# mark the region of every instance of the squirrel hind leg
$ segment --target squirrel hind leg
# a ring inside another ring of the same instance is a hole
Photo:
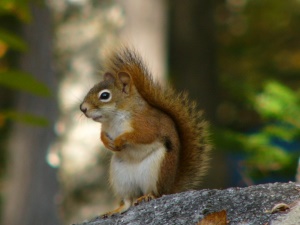
[[[152,200],[157,198],[158,197],[153,194],[154,193],[149,193],[149,194],[144,195],[135,200],[133,204],[134,206],[138,205],[143,202],[148,202]]]
[[[132,200],[130,199],[125,199],[121,201],[120,205],[117,209],[113,210],[101,215],[101,218],[106,218],[110,217],[114,215],[120,214],[125,212],[130,208],[132,204]]]

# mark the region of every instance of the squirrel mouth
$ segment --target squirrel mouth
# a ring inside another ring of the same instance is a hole
[[[102,116],[99,116],[91,118],[95,121],[98,121],[102,119]]]
[[[91,119],[97,122],[101,122],[101,121],[103,117],[102,115],[100,116],[91,117],[93,118]]]

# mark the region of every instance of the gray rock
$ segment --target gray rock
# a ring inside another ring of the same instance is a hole
[[[125,213],[121,215],[117,215],[110,218],[102,219],[98,217],[88,222],[85,222],[80,225],[98,225],[121,224],[139,225],[140,224],[151,224],[160,225],[175,224],[194,225],[210,213],[226,210],[227,218],[231,225],[240,224],[251,224],[255,225],[266,224],[287,212],[270,213],[271,209],[278,203],[283,203],[290,204],[300,199],[300,186],[295,183],[276,183],[272,184],[267,184],[252,186],[244,188],[231,188],[224,190],[210,190],[190,191],[171,195],[167,195],[147,203],[143,203],[137,206],[131,208]]]

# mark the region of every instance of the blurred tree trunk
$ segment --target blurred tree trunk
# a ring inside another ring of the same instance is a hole
[[[165,73],[165,37],[163,33],[166,29],[161,29],[166,22],[161,19],[165,14],[159,0],[146,3],[136,0],[103,1],[83,0],[72,1],[66,0],[49,0],[48,2],[52,9],[55,21],[55,50],[57,71],[60,77],[59,95],[60,117],[56,127],[59,135],[59,140],[53,145],[50,155],[53,165],[59,166],[59,177],[62,190],[61,209],[64,222],[68,224],[82,221],[113,209],[116,203],[113,199],[113,195],[108,188],[108,175],[107,166],[109,162],[109,151],[103,148],[100,138],[100,124],[84,117],[79,109],[79,105],[90,88],[101,80],[100,71],[102,61],[110,47],[124,43],[136,48],[152,62],[158,73]],[[150,25],[156,28],[150,30]],[[145,34],[148,39],[143,39]]]
[[[192,98],[197,100],[200,108],[204,108],[206,117],[211,121],[215,123],[215,115],[217,102],[218,98],[217,93],[217,80],[215,54],[215,45],[214,30],[213,11],[214,1],[208,0],[191,0],[185,1],[175,0],[170,3],[171,7],[170,44],[170,73],[176,77],[175,84],[181,89],[188,90]]]
[[[48,119],[50,126],[46,127],[37,127],[16,123],[13,125],[8,146],[8,151],[9,157],[7,165],[8,178],[6,188],[3,220],[3,224],[12,225],[48,225],[59,224],[56,212],[55,199],[58,189],[55,172],[46,162],[46,157],[49,146],[55,137],[53,126],[57,116],[57,105],[54,98],[42,98],[22,93],[18,93],[15,108],[18,112],[26,112],[45,117]],[[33,19],[31,23],[23,26],[23,37],[28,44],[29,51],[21,57],[20,65],[21,69],[32,74],[39,80],[43,82],[55,93],[57,83],[52,68],[51,41],[51,28],[50,15],[47,8],[34,6],[32,9],[32,15]]]
[[[168,19],[167,2],[163,0],[139,1],[141,0],[119,0],[120,3],[126,14],[126,23],[121,33],[121,37],[124,42],[128,42],[141,53],[154,77],[161,82],[164,82],[167,68],[166,64],[167,54],[167,33],[168,29],[167,25]]]
[[[197,101],[200,109],[204,109],[205,115],[212,125],[216,125],[216,110],[218,103],[218,82],[215,57],[216,45],[214,34],[214,1],[208,0],[191,0],[185,1],[175,0],[169,2],[171,10],[169,42],[170,44],[169,58],[170,62],[170,74],[175,77],[174,81],[176,86],[182,90],[187,90],[190,94],[191,98]],[[222,172],[227,170],[222,156],[214,151],[211,174],[223,174],[222,179],[218,176],[208,176],[205,185],[209,187],[218,187],[226,185],[226,173]]]
[[[114,203],[107,184],[107,167],[109,159],[109,154],[107,150],[103,149],[99,138],[100,132],[100,124],[86,118],[79,109],[79,105],[90,88],[101,80],[100,71],[101,67],[101,63],[109,45],[115,44],[118,31],[123,25],[123,15],[120,7],[110,1],[98,1],[88,0],[84,1],[54,0],[49,0],[48,3],[52,9],[54,21],[56,68],[60,79],[58,93],[60,115],[56,125],[59,138],[53,145],[49,157],[52,164],[59,167],[59,179],[61,190],[60,208],[62,219],[65,224],[72,224],[97,215],[110,209]]]

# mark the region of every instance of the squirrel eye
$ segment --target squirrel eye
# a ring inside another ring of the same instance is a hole
[[[106,89],[105,89],[101,91],[100,91],[98,95],[99,100],[103,102],[109,102],[111,100],[112,96],[110,91]]]

